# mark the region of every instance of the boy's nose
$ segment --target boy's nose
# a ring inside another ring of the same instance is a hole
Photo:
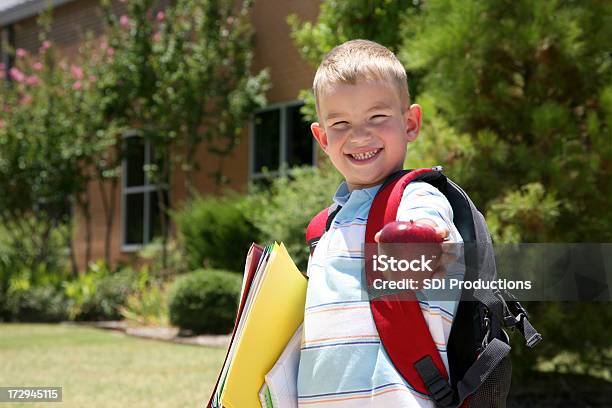
[[[363,143],[369,141],[372,137],[371,133],[366,129],[362,127],[355,127],[352,132],[351,135],[351,139],[356,142]]]

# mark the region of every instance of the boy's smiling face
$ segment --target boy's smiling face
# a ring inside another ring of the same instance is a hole
[[[345,178],[350,191],[374,186],[383,182],[389,174],[402,168],[405,157],[407,143],[416,139],[421,125],[421,108],[415,104],[403,110],[399,94],[388,82],[366,82],[362,81],[354,85],[348,84],[336,84],[321,95],[319,102],[319,121],[311,125],[312,133],[333,164]]]

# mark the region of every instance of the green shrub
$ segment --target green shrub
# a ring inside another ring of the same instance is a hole
[[[178,278],[171,287],[169,291],[169,315],[171,323],[184,330],[189,330],[195,333],[208,333],[225,334],[231,331],[235,320],[241,287],[241,278],[237,274],[219,270],[198,270]]]
[[[141,325],[169,326],[169,322],[167,300],[167,285],[156,280],[152,279],[147,268],[143,268],[139,275],[136,292],[128,296],[124,306],[120,307],[120,311],[122,316],[129,321]]]
[[[177,275],[188,271],[184,254],[179,244],[176,240],[170,240],[166,243],[165,254],[165,263],[164,260],[164,248],[161,238],[157,238],[145,246],[138,254],[139,258],[143,259],[147,264],[147,271],[152,277],[163,280],[168,280]]]
[[[10,289],[7,294],[5,305],[6,311],[8,315],[8,320],[23,322],[58,322],[67,319],[66,300],[62,291],[57,289],[53,286],[37,286],[25,288]]]
[[[242,209],[243,198],[236,195],[223,198],[197,198],[192,201],[182,210],[174,214],[174,218],[179,228],[186,254],[186,259],[189,269],[194,270],[202,267],[223,269],[233,271],[242,271],[244,267],[244,258],[252,242],[258,240],[257,228],[244,216]]]
[[[66,238],[69,231],[66,226],[57,226],[49,229],[49,225],[40,222],[34,218],[21,218],[5,224],[0,223],[0,320],[9,320],[10,312],[7,305],[9,289],[15,281],[26,282],[19,285],[23,288],[28,288],[32,286],[51,286],[56,287],[68,277],[68,255],[66,251]]]
[[[243,210],[248,219],[261,231],[263,241],[270,243],[274,241],[283,242],[295,263],[302,271],[306,270],[309,253],[309,249],[305,241],[305,231],[310,219],[320,211],[332,204],[332,198],[338,186],[342,179],[339,174],[328,161],[324,161],[319,168],[307,167],[290,169],[289,176],[272,179],[269,188],[251,186],[251,192],[247,200],[243,205]]]
[[[81,312],[77,317],[77,320],[117,320],[121,319],[120,307],[125,305],[129,295],[133,293],[135,289],[135,272],[129,268],[121,271],[114,273],[101,279],[94,294],[82,305]]]
[[[99,262],[92,265],[86,274],[81,275],[76,279],[64,283],[65,292],[68,299],[68,311],[70,319],[91,321],[98,320],[116,320],[121,318],[120,307],[124,305],[128,296],[137,289],[137,273],[128,267],[112,274],[103,262]]]
[[[545,362],[553,362],[555,358],[563,354],[575,356],[575,361],[569,366],[555,364],[553,370],[558,371],[592,374],[600,370],[609,370],[612,365],[610,343],[609,338],[606,334],[609,330],[609,323],[612,319],[612,307],[605,303],[597,302],[589,303],[567,302],[526,302],[525,307],[529,312],[530,320],[538,331],[542,334],[543,340],[536,348],[530,349],[524,344],[524,340],[518,331],[512,337],[513,382],[520,384],[530,380],[538,364]]]

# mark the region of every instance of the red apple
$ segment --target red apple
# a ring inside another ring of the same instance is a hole
[[[427,224],[419,223],[412,221],[394,221],[385,225],[381,231],[379,239],[379,243],[438,243],[444,240],[437,235],[435,228]]]

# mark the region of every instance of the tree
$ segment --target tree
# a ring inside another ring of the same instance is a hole
[[[396,53],[403,41],[399,27],[402,20],[410,9],[418,10],[419,2],[404,0],[399,1],[389,0],[370,0],[346,1],[328,0],[321,4],[320,11],[315,23],[300,21],[297,15],[289,15],[287,21],[292,30],[292,37],[303,58],[314,67],[318,67],[324,56],[336,46],[346,41],[354,39],[366,39],[378,42]],[[306,105],[302,108],[302,112],[310,120],[316,120],[316,113],[313,94],[311,89],[300,91],[300,98],[306,101]],[[417,85],[419,75],[414,74],[409,80],[409,86],[413,93]]]
[[[612,148],[610,127],[612,116],[612,86],[611,57],[607,46],[612,30],[605,17],[610,15],[611,4],[596,1],[578,2],[506,2],[498,1],[472,2],[431,1],[424,3],[421,13],[408,16],[402,31],[405,40],[400,55],[407,68],[428,70],[423,83],[429,107],[433,108],[434,132],[430,133],[425,123],[423,136],[432,138],[429,153],[443,164],[450,161],[449,173],[457,177],[483,208],[498,240],[519,242],[606,242],[612,238],[612,209],[607,200],[612,194]],[[434,131],[452,124],[452,133],[465,145],[458,150],[448,147],[454,140]],[[460,174],[452,166],[459,162]]]
[[[39,18],[41,46],[37,55],[31,55],[23,49],[15,49],[16,63],[11,69],[0,94],[0,186],[0,217],[5,225],[10,225],[15,228],[7,228],[7,233],[14,233],[14,243],[25,236],[29,236],[40,253],[31,260],[30,270],[35,271],[49,262],[48,251],[51,235],[63,225],[73,226],[72,208],[79,207],[87,214],[86,187],[92,176],[87,170],[87,165],[95,153],[105,146],[106,130],[113,128],[113,124],[104,121],[98,112],[98,102],[90,91],[96,78],[88,74],[81,67],[62,60],[47,37],[50,26],[50,13],[45,13]],[[71,227],[65,237],[71,250],[73,271],[77,272],[72,245]],[[88,224],[86,257],[89,261],[91,232]]]
[[[160,149],[156,152],[162,159],[165,155],[170,161],[160,161],[165,170],[154,166],[150,170],[159,172],[162,179],[168,179],[173,164],[180,163],[187,174],[186,186],[189,193],[192,188],[194,171],[198,168],[194,155],[199,146],[205,144],[209,152],[222,158],[226,157],[239,142],[239,136],[246,120],[253,111],[266,104],[264,94],[270,84],[266,69],[253,76],[250,72],[253,55],[251,47],[252,28],[248,17],[252,1],[220,0],[182,0],[162,11],[153,0],[129,1],[126,14],[119,17],[112,14],[109,2],[105,2],[110,30],[109,41],[115,55],[113,66],[108,69],[111,81],[104,86],[115,94],[106,106],[109,113],[123,113],[125,118],[150,136]],[[212,175],[217,184],[222,185],[223,159],[218,170]]]
[[[154,160],[145,170],[157,183],[163,242],[167,240],[167,202],[165,195],[171,196],[173,171],[178,167],[185,172],[185,186],[189,198],[193,192],[193,173],[199,169],[195,154],[202,145],[210,154],[219,158],[217,170],[210,174],[218,191],[227,181],[223,175],[225,160],[239,142],[243,126],[254,110],[265,105],[265,92],[269,86],[269,77],[266,70],[251,75],[252,51],[252,29],[249,18],[252,1],[224,0],[180,0],[162,11],[154,0],[137,0],[128,2],[126,15],[117,16],[113,14],[109,1],[104,2],[109,30],[109,46],[115,51],[112,63],[104,68],[103,87],[108,97],[103,109],[109,117],[121,117],[121,122],[139,129],[153,144]]]

